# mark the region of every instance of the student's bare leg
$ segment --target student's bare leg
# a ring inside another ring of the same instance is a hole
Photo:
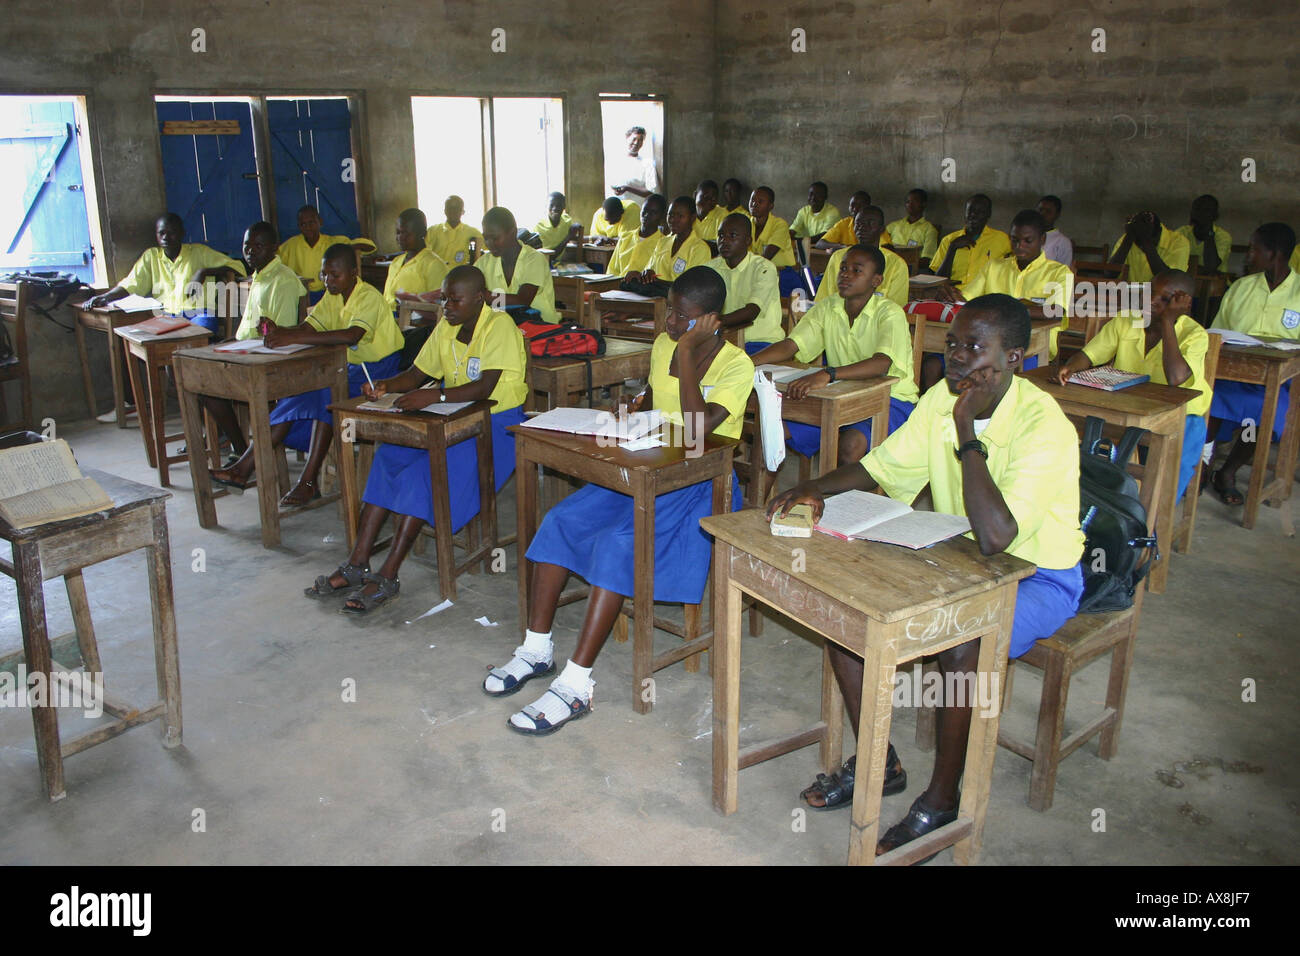
[[[202,394],[199,399],[204,408],[212,417],[220,432],[230,440],[234,453],[241,456],[248,450],[248,443],[244,436],[232,401]]]
[[[593,667],[596,658],[609,636],[626,597],[616,592],[593,586],[589,595],[587,610],[579,637],[577,647],[571,659],[577,665],[588,668]]]
[[[945,702],[946,706],[936,709],[936,751],[934,767],[929,785],[922,795],[927,806],[938,811],[955,809],[958,801],[958,787],[963,771],[973,706],[951,706],[952,702]],[[944,677],[944,687],[957,686],[962,682],[949,683],[946,678],[948,673],[960,674],[973,673],[977,668],[979,652],[979,641],[972,641],[938,654],[939,673]]]
[[[319,495],[317,479],[329,450],[333,435],[332,422],[314,421],[307,461],[299,480],[282,499],[281,503],[287,505],[304,504]]]
[[[255,461],[254,448],[250,442],[237,461],[228,468],[218,469],[212,471],[213,476],[223,479],[234,478],[240,481],[247,481],[255,470]],[[284,422],[271,426],[270,431],[273,447],[278,447],[283,444],[292,427],[292,422]]]
[[[396,580],[402,563],[412,547],[420,530],[425,523],[423,519],[407,515],[400,515],[397,519],[393,539],[384,564],[374,573],[382,577]],[[373,596],[379,589],[379,584],[372,581],[364,585],[361,593]],[[359,608],[363,606],[361,602],[355,599],[350,599],[345,606]],[[369,539],[371,549],[377,533],[377,527]],[[359,531],[358,548],[362,543],[362,536]],[[376,509],[386,515],[384,509]],[[353,558],[357,557],[355,548]]]
[[[559,598],[570,573],[568,569],[555,564],[536,562],[533,568],[533,576],[529,596],[529,614],[528,629],[542,634],[551,632]]]
[[[840,429],[839,437],[837,466],[842,466],[860,461],[868,453],[868,438],[855,428],[846,427]]]

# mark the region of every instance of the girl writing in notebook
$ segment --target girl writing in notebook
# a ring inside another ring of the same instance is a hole
[[[590,712],[593,687],[592,668],[626,598],[634,593],[634,510],[633,497],[592,484],[563,500],[546,515],[526,554],[534,565],[525,638],[505,666],[493,669],[482,686],[491,697],[515,694],[528,680],[554,672],[552,624],[561,592],[571,572],[589,581],[591,589],[577,647],[565,668],[540,698],[509,717],[508,727],[523,734],[544,735]],[[714,270],[702,266],[689,269],[676,279],[668,297],[667,331],[653,343],[648,389],[637,399],[637,409],[658,409],[669,422],[682,427],[688,415],[697,423],[694,433],[738,438],[753,381],[753,364],[744,352],[718,335],[726,285]],[[695,604],[702,602],[710,563],[711,543],[698,521],[712,512],[710,480],[657,496],[655,503],[654,600]],[[732,504],[738,508],[741,496],[733,475]]]

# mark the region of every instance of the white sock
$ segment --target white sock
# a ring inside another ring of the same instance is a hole
[[[557,677],[556,681],[571,690],[586,696],[590,696],[590,688],[593,684],[590,679],[592,668],[578,666],[570,659],[562,673]]]
[[[589,678],[592,669],[578,666],[570,660],[562,674],[553,681],[551,687],[560,689],[571,695],[576,694],[590,703],[595,684]],[[551,725],[569,718],[570,712],[563,700],[554,693],[546,692],[532,704]],[[510,722],[520,728],[530,729],[536,726],[536,721],[519,710],[510,717]]]
[[[526,630],[524,642],[519,649],[524,652],[524,656],[530,657],[537,661],[551,661],[553,653],[552,631],[542,633],[531,630]]]
[[[553,645],[550,632],[543,634],[527,629],[524,643],[515,649],[510,660],[500,669],[506,674],[520,680],[533,673],[533,665],[550,663],[552,659]],[[499,693],[505,689],[505,680],[493,673],[486,677],[483,686],[490,693]]]
[[[1212,440],[1203,446],[1202,455],[1202,461],[1205,465],[1209,465],[1212,461],[1214,456],[1215,444]]]

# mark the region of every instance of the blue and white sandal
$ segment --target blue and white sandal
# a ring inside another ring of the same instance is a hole
[[[529,681],[536,677],[548,675],[555,671],[554,661],[534,662],[523,656],[517,650],[504,667],[490,667],[488,676],[484,681],[482,687],[485,694],[494,697],[510,696],[519,691]],[[495,690],[488,687],[488,681],[494,678],[502,684],[501,688]]]
[[[550,688],[533,704],[527,706],[510,717],[507,724],[511,730],[527,735],[538,736],[549,735],[571,720],[580,719],[591,711],[591,696],[585,699],[563,685],[553,682]]]

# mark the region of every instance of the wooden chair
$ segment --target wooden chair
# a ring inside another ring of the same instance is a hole
[[[1127,273],[1127,265],[1123,263],[1111,263],[1103,259],[1099,260],[1081,260],[1076,258],[1072,267],[1077,279],[1115,281],[1123,281]]]
[[[1193,265],[1190,269],[1194,277],[1194,296],[1196,313],[1194,317],[1202,326],[1208,327],[1211,321],[1210,308],[1212,300],[1221,299],[1225,292],[1228,282],[1226,273],[1216,272],[1210,273],[1202,272]]]
[[[918,270],[920,254],[921,250],[919,246],[904,246],[900,247],[892,246],[887,247],[901,258],[907,265],[909,276],[916,274]]]
[[[1187,486],[1180,511],[1176,514],[1171,544],[1172,549],[1176,552],[1185,554],[1189,552],[1191,538],[1194,530],[1202,471],[1206,465],[1199,459],[1196,468]],[[1222,344],[1222,335],[1208,335],[1209,342],[1205,359],[1205,381],[1207,389],[1212,392],[1216,378],[1220,348]]]
[[[33,426],[31,371],[26,330],[26,317],[29,287],[27,283],[21,282],[14,284],[0,283],[0,318],[5,324],[14,353],[9,359],[0,361],[0,431]],[[15,381],[19,384],[22,417],[10,420],[4,392],[5,382]]]
[[[1108,257],[1111,247],[1104,245],[1086,245],[1077,243],[1073,245],[1073,256],[1075,264],[1082,260],[1092,260],[1105,261]]]

